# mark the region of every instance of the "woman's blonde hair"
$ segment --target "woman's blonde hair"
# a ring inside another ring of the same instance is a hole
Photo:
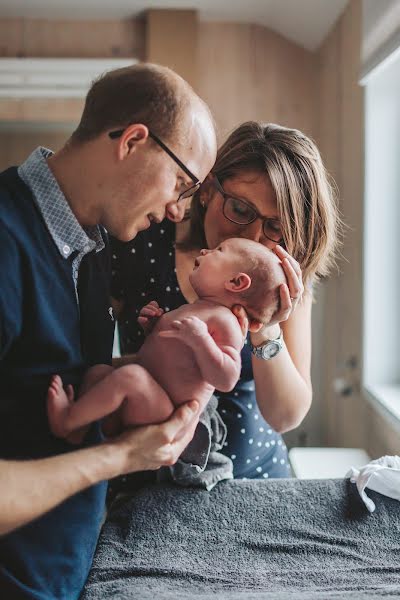
[[[327,275],[334,261],[341,225],[338,213],[334,191],[318,150],[314,142],[298,130],[290,129],[274,124],[266,124],[250,121],[239,126],[233,131],[219,150],[213,172],[222,184],[225,180],[250,170],[268,174],[269,178],[276,197],[278,212],[281,222],[285,248],[299,263],[302,269],[304,284],[311,283],[313,279]],[[196,193],[192,200],[190,211],[190,230],[187,238],[180,247],[195,248],[207,246],[204,231],[204,220],[205,210],[200,203],[200,192]]]

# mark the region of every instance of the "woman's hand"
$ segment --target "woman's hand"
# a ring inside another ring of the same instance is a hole
[[[270,326],[274,324],[279,323],[288,319],[291,313],[295,310],[301,299],[304,292],[304,288],[301,269],[299,264],[285,249],[278,245],[275,245],[274,251],[281,261],[287,280],[287,285],[284,284],[280,286],[280,291],[281,309],[276,315],[273,322],[270,323]]]
[[[233,306],[231,310],[238,320],[242,332],[243,338],[243,342],[242,346],[243,346],[247,337],[247,334],[252,325],[253,327],[253,322],[249,322],[248,316],[243,306],[238,304]]]
[[[286,321],[297,306],[301,300],[304,290],[300,266],[296,260],[280,246],[278,245],[273,249],[280,259],[287,279],[287,284],[280,285],[280,302],[281,308],[272,321],[267,325],[263,327],[261,323],[255,320],[249,320],[245,310],[241,305],[235,305],[232,310],[239,322],[245,339],[247,335],[247,331],[250,331],[253,345],[258,345],[268,339],[276,339],[280,333],[279,323]]]
[[[114,439],[109,439],[104,443],[120,450],[120,465],[114,475],[121,474],[121,475],[136,471],[149,470],[155,470],[163,466],[170,466],[176,463],[182,453],[193,437],[200,416],[199,405],[198,401],[191,401],[179,407],[173,414],[169,420],[160,424],[137,427],[126,431]]]
[[[150,334],[154,327],[158,319],[164,314],[164,310],[160,307],[156,301],[152,301],[144,306],[140,311],[138,319],[138,323],[142,328],[146,336]]]

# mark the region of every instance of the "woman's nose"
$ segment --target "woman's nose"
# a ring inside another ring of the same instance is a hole
[[[258,219],[253,222],[247,225],[242,231],[242,237],[249,239],[256,242],[262,243],[265,241],[264,236],[262,223],[260,219]]]
[[[200,255],[202,256],[206,255],[209,251],[208,249],[201,249],[200,251]]]

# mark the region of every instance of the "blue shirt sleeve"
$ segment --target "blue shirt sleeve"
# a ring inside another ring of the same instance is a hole
[[[5,225],[0,222],[0,360],[6,355],[15,339],[20,335],[22,327],[23,286],[21,262],[21,258],[17,243]]]

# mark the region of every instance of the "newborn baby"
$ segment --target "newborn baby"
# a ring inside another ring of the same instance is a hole
[[[241,367],[240,351],[243,344],[242,330],[231,309],[236,304],[242,305],[251,319],[267,325],[278,310],[280,301],[279,288],[287,280],[276,254],[258,243],[240,238],[224,240],[215,250],[202,250],[190,275],[190,282],[198,297],[196,301],[164,314],[155,301],[142,308],[139,319],[145,329],[153,328],[136,356],[138,362],[115,369],[107,365],[96,365],[87,371],[76,402],[73,397],[73,390],[70,385],[64,392],[60,376],[53,376],[48,393],[48,414],[50,427],[54,435],[76,441],[84,435],[82,428],[103,417],[103,429],[106,435],[114,435],[128,426],[161,422],[168,419],[177,406],[191,400],[198,400],[202,412],[215,389],[222,391],[230,391],[239,379]]]

